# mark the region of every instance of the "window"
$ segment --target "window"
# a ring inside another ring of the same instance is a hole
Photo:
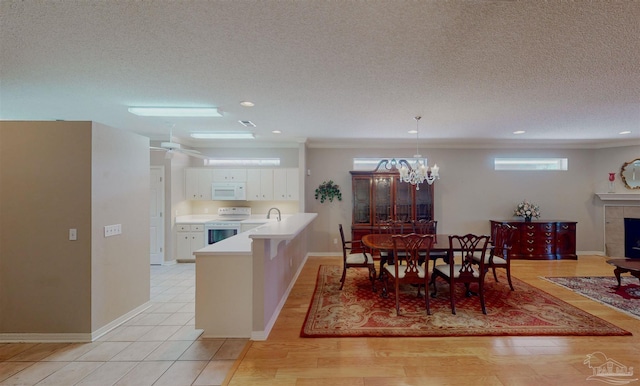
[[[568,158],[494,158],[494,170],[499,171],[497,170],[503,171],[507,170],[514,171],[568,171]]]
[[[410,165],[414,165],[417,159],[410,157],[393,157],[389,158],[353,158],[353,170],[366,171],[370,171],[375,170],[379,162],[384,159],[388,159],[390,161],[393,159],[398,160],[403,159],[407,161]],[[425,161],[423,162],[428,163],[428,159],[424,158],[419,159]],[[399,167],[399,165],[396,166]]]
[[[205,165],[212,166],[265,166],[280,166],[280,158],[267,158],[245,159],[223,158],[210,158],[205,161]]]

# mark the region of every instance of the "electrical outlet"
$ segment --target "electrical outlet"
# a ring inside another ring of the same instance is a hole
[[[333,243],[337,245],[338,241],[337,238],[334,238],[333,241]]]
[[[72,228],[70,229],[69,230],[69,240],[74,241],[78,240],[77,239],[77,229]]]

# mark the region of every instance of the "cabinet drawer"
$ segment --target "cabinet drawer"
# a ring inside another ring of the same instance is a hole
[[[576,224],[574,223],[558,223],[557,226],[557,230],[558,232],[565,231],[575,231],[576,229]]]
[[[179,232],[200,231],[204,231],[204,225],[202,224],[178,224],[177,227],[177,231]]]
[[[555,232],[555,224],[551,223],[534,223],[528,224],[528,223],[521,226],[521,230],[524,232]]]
[[[521,254],[540,255],[553,254],[556,248],[552,245],[542,244],[535,244],[533,245],[521,245],[520,252]]]
[[[529,231],[525,231],[523,235],[521,237],[522,240],[537,240],[542,241],[555,238],[555,233],[553,232],[541,232]]]

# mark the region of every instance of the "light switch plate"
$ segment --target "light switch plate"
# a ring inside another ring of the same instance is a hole
[[[116,224],[112,225],[104,226],[104,237],[109,237],[121,234],[122,232],[122,225],[120,224]]]

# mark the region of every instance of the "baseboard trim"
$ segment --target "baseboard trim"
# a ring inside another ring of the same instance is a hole
[[[602,251],[577,251],[576,253],[578,256],[583,255],[591,255],[602,256],[606,256],[606,254]]]
[[[94,341],[137,315],[141,313],[152,305],[150,301],[149,301],[127,313],[95,331],[91,335],[91,341]]]
[[[0,336],[0,343],[57,343],[92,342],[91,334],[87,333],[2,333]]]
[[[125,322],[147,309],[151,306],[151,301],[146,303],[118,318],[97,330],[91,333],[0,333],[0,343],[77,343],[92,342],[104,335]]]

